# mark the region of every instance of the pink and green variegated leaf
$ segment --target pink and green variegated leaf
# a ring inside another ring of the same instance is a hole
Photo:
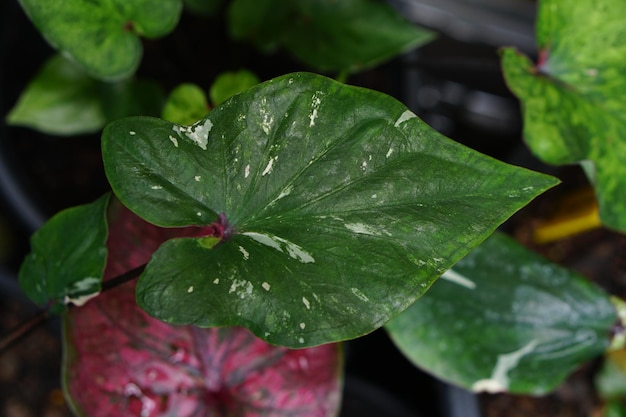
[[[64,386],[73,411],[79,416],[92,417],[128,416],[147,417],[200,417],[237,416],[242,417],[285,416],[328,417],[336,415],[339,407],[341,382],[341,347],[333,344],[298,350],[272,346],[254,336],[246,329],[233,327],[204,329],[192,326],[172,326],[151,317],[137,307],[134,293],[135,283],[127,283],[102,294],[82,307],[73,309],[66,314],[64,329],[65,333]],[[176,229],[163,229],[147,224],[119,206],[111,209],[111,225],[108,243],[111,260],[105,269],[105,280],[145,263],[163,240],[173,237],[206,234],[206,230],[196,228]]]

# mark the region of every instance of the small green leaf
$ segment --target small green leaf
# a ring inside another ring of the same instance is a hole
[[[305,64],[319,71],[353,72],[377,65],[389,59],[432,40],[434,36],[432,32],[419,28],[405,20],[385,2],[369,0],[305,0],[294,2],[286,2],[279,0],[236,0],[232,3],[229,15],[232,35],[237,39],[246,39],[266,50],[279,46],[284,46],[297,58]]]
[[[623,99],[626,93],[626,62],[623,58],[626,53],[626,10],[620,0],[603,0],[595,2],[568,2],[560,0],[544,0],[539,3],[537,34],[540,52],[538,64],[533,65],[528,58],[511,49],[502,51],[502,63],[505,76],[510,87],[523,103],[524,115],[524,136],[531,150],[545,162],[555,164],[586,163],[586,171],[594,173],[601,220],[609,227],[626,231],[626,203],[622,197],[626,184],[626,169],[623,162],[626,158],[626,103]],[[595,164],[595,170],[588,169]]]
[[[558,182],[553,178],[502,163],[457,144],[435,132],[395,99],[374,91],[348,86],[318,75],[301,73],[282,76],[243,92],[227,100],[194,125],[186,127],[151,118],[128,118],[108,125],[103,134],[103,158],[108,179],[122,203],[147,220],[161,226],[208,226],[207,235],[223,238],[212,250],[199,239],[182,239],[167,241],[154,255],[137,287],[138,303],[151,314],[169,322],[210,326],[243,325],[270,342],[298,348],[357,337],[376,329],[418,299],[440,274],[492,233],[498,225],[535,196]]]
[[[50,59],[41,69],[22,94],[17,103],[7,116],[7,122],[13,125],[26,126],[46,133],[58,135],[69,135],[94,132],[100,130],[107,122],[98,95],[98,82],[89,76],[75,64],[58,55]]]
[[[100,291],[103,272],[106,262],[107,251],[106,246],[107,231],[106,214],[109,198],[109,193],[93,203],[64,210],[54,216],[31,237],[31,253],[25,258],[19,273],[19,284],[27,296],[35,303],[41,305],[51,302],[56,303],[57,311],[61,305],[69,303],[81,305]]]
[[[443,276],[425,296],[399,316],[387,324],[386,328],[397,345],[412,362],[442,379],[475,391],[543,394],[555,388],[580,364],[603,353],[609,346],[611,329],[618,316],[607,294],[585,279],[534,254],[503,234],[495,234],[472,252]]]
[[[170,94],[163,109],[162,118],[171,122],[183,125],[190,125],[196,122],[205,116],[209,110],[206,94],[199,86],[189,83],[178,85]]]
[[[60,1],[38,0],[19,0],[24,10],[34,24],[50,44],[79,63],[94,77],[105,80],[116,80],[128,77],[134,73],[141,59],[142,47],[138,35],[153,39],[167,34],[177,25],[182,9],[182,0],[160,0],[156,2],[148,0],[104,0],[95,2],[88,0],[66,0]]]
[[[215,107],[232,96],[241,92],[258,84],[260,81],[255,74],[247,70],[242,70],[235,72],[227,72],[219,75],[211,87],[209,93],[212,102]]]

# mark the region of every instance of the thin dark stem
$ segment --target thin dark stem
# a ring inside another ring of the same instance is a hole
[[[0,339],[0,354],[14,343],[24,337],[33,330],[48,319],[50,318],[50,312],[48,307],[47,309],[40,311],[24,322],[15,327],[14,329]],[[126,283],[138,277],[145,269],[146,265],[144,264],[125,273],[102,283],[101,293],[110,290]],[[72,308],[71,303],[67,308]]]
[[[101,292],[105,292],[128,282],[136,278],[143,273],[144,269],[145,271],[146,263],[123,274],[106,281],[102,282]]]
[[[25,336],[41,324],[45,322],[50,316],[49,310],[44,310],[37,313],[27,321],[22,323],[0,340],[0,352],[2,352],[14,343],[19,340]]]

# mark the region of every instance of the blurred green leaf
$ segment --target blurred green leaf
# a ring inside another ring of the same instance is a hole
[[[171,122],[183,125],[191,125],[204,117],[209,112],[209,106],[205,92],[197,85],[189,83],[185,83],[178,86],[171,92],[167,100],[162,113],[162,118]]]
[[[141,59],[142,47],[138,36],[153,38],[160,37],[172,31],[178,22],[182,8],[182,0],[160,0],[156,2],[148,0],[65,0],[61,1],[39,0],[19,0],[22,7],[33,23],[51,45],[80,64],[90,74],[96,78],[109,81],[127,78],[135,72]]]
[[[544,394],[555,388],[578,366],[588,360],[604,353],[609,346],[611,329],[617,318],[617,313],[607,294],[584,278],[546,260],[524,248],[508,236],[496,233],[468,255],[438,280],[427,294],[403,313],[387,324],[386,328],[397,345],[413,363],[442,379],[474,391]]]
[[[595,184],[602,222],[609,227],[626,231],[626,202],[623,198],[623,191],[626,187],[626,167],[623,162],[626,158],[626,70],[626,8],[621,0],[601,0],[594,2],[566,2],[558,0],[542,0],[539,4],[537,31],[539,61],[535,65],[526,57],[509,48],[502,51],[502,64],[507,83],[524,105],[524,136],[532,151],[546,163],[557,164],[586,163],[585,167]]]
[[[260,81],[256,75],[250,71],[244,69],[239,71],[222,73],[216,79],[210,89],[209,95],[214,106],[218,105],[232,96],[241,92],[258,84]]]
[[[372,0],[305,0],[285,2],[281,0],[234,0],[231,4],[229,19],[231,34],[236,39],[250,41],[262,49],[268,51],[283,45],[289,52],[306,65],[318,71],[327,72],[354,72],[377,65],[402,53],[431,41],[435,35],[431,32],[415,26],[402,18],[397,12],[384,2]]]

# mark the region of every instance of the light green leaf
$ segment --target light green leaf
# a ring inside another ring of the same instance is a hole
[[[50,44],[79,63],[94,77],[105,80],[118,80],[132,75],[137,68],[141,58],[142,48],[138,35],[149,38],[160,37],[170,32],[178,22],[182,8],[182,0],[160,0],[156,2],[148,0],[103,0],[95,2],[88,0],[65,0],[61,1],[39,0],[19,0],[24,10],[34,24]]]
[[[9,124],[29,127],[46,133],[58,135],[69,135],[94,132],[100,130],[107,122],[99,98],[98,92],[99,86],[97,82],[76,65],[60,56],[55,56],[47,62],[22,94],[17,103],[7,116],[7,120]]]
[[[41,305],[51,302],[57,311],[64,305],[70,303],[81,305],[100,291],[101,283],[107,255],[106,243],[107,233],[106,212],[109,200],[109,193],[93,203],[64,210],[54,216],[31,237],[31,251],[22,264],[19,274],[19,284],[27,296],[35,303]]]
[[[209,106],[205,92],[197,85],[189,83],[185,83],[178,86],[171,92],[164,107],[162,114],[163,119],[182,125],[190,125],[196,122],[206,115],[209,110]]]
[[[305,0],[294,2],[286,2],[279,0],[233,0],[229,16],[232,35],[237,39],[247,39],[263,49],[270,50],[277,46],[283,46],[298,59],[306,65],[319,71],[354,72],[377,65],[393,57],[431,41],[434,36],[432,32],[419,28],[405,20],[388,5],[383,2],[372,0]]]
[[[215,246],[193,238],[167,241],[154,255],[138,284],[137,295],[140,305],[156,317],[169,322],[210,326],[243,325],[271,343],[300,347],[353,338],[372,331],[416,301],[442,273],[493,232],[498,225],[535,196],[558,182],[553,178],[498,162],[439,135],[394,98],[374,91],[348,86],[318,75],[299,73],[276,78],[232,97],[189,128],[153,118],[129,118],[108,125],[103,134],[103,155],[106,172],[114,191],[125,205],[152,223],[162,226],[213,225],[204,232],[223,239]]]
[[[247,70],[239,70],[241,71],[223,73],[218,76],[210,89],[209,94],[213,105],[216,106],[232,96],[241,92],[258,84],[260,81],[255,74]]]
[[[473,251],[435,283],[427,295],[385,326],[395,343],[413,363],[442,379],[475,391],[543,394],[555,388],[580,364],[603,353],[609,346],[611,329],[617,318],[617,314],[607,294],[581,276],[549,262],[524,248],[507,236],[497,233]]]
[[[626,187],[626,170],[623,163],[626,157],[626,102],[623,98],[626,94],[626,62],[623,58],[626,53],[626,9],[620,0],[603,0],[596,2],[569,2],[558,0],[541,0],[536,28],[541,57],[535,66],[527,58],[509,48],[502,51],[502,63],[506,79],[511,89],[522,100],[524,111],[524,135],[529,146],[538,157],[551,164],[585,163],[587,170],[594,172],[601,219],[607,226],[626,231],[626,203],[623,198],[623,191]],[[588,168],[593,162],[595,171]]]

